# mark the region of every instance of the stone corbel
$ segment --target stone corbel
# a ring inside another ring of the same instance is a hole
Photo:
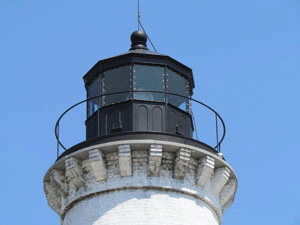
[[[211,185],[212,189],[212,193],[217,196],[218,196],[220,192],[225,185],[229,179],[230,175],[230,171],[229,168],[225,167],[217,169],[216,169],[213,177]]]
[[[89,160],[93,173],[95,177],[96,181],[100,181],[108,179],[107,178],[106,168],[105,163],[103,159],[101,151],[98,149],[93,149],[95,150],[91,150],[87,153],[89,153]]]
[[[131,152],[130,145],[120,145],[118,148],[119,165],[120,167],[120,175],[121,177],[132,176],[132,163]]]
[[[215,163],[215,159],[209,156],[207,156],[199,160],[199,162],[196,175],[196,185],[203,186],[204,186],[205,182],[211,178],[214,172]]]
[[[191,152],[189,149],[181,148],[180,148],[177,153],[177,157],[176,157],[174,165],[174,177],[175,179],[179,179],[183,180],[184,178],[186,167],[187,167],[191,157]]]
[[[150,145],[149,154],[149,159],[148,172],[148,176],[159,176],[160,174],[161,165],[162,159],[162,145],[152,144]]]
[[[82,172],[81,163],[80,161],[73,157],[69,157],[65,160],[66,174],[66,180],[72,182],[74,185],[76,189],[77,189],[84,185],[84,180],[82,176]]]

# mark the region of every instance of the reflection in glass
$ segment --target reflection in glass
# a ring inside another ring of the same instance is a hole
[[[167,92],[185,96],[187,96],[187,89],[186,80],[179,74],[173,71],[168,69],[167,72]],[[179,96],[167,94],[167,102],[185,111],[187,110],[187,99]]]
[[[95,97],[101,95],[101,76],[99,76],[88,88],[87,93],[87,97],[90,98]],[[95,98],[87,102],[87,111],[88,117],[92,115],[95,112],[101,107],[101,97],[97,98]]]
[[[155,91],[159,91],[163,92],[164,90],[164,68],[162,67],[154,66],[138,65],[134,65],[133,71],[134,75],[134,91],[139,90],[137,91],[150,90]],[[144,100],[155,101],[164,101],[164,94],[162,93],[140,92],[137,92],[135,93],[134,94],[134,99]]]
[[[109,70],[105,72],[104,73],[104,92],[105,94],[118,92],[129,91],[130,91],[131,86],[130,71],[130,66],[123,66],[125,67],[121,67]],[[121,102],[124,101],[129,100],[130,94],[131,93],[124,93],[122,94],[116,94],[105,96],[104,97],[104,105],[108,105]]]

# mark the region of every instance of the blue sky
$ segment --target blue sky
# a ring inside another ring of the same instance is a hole
[[[222,149],[223,154],[236,171],[239,184],[235,202],[223,217],[223,225],[300,225],[300,163],[299,121],[300,109],[299,101],[300,93],[300,0],[253,0],[201,1],[141,0],[142,23],[158,51],[174,58],[193,69],[196,86],[193,97],[210,105],[220,113],[226,123],[227,133]],[[1,168],[0,203],[0,224],[6,225],[23,224],[59,224],[59,218],[48,206],[43,192],[42,183],[44,174],[56,159],[56,142],[54,136],[54,125],[61,113],[71,105],[86,97],[82,77],[98,60],[126,52],[130,46],[129,35],[137,28],[136,17],[136,1],[117,0],[113,1],[70,1],[66,0],[54,1],[0,0],[0,65],[1,83],[0,94],[1,98],[0,161]],[[79,141],[83,133],[83,120],[75,112],[73,119],[66,120],[62,132],[67,141],[74,144]],[[205,133],[205,128],[198,124],[200,132]]]

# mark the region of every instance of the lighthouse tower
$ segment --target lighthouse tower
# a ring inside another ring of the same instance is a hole
[[[60,144],[65,150],[47,172],[44,179],[44,190],[50,207],[60,216],[62,225],[162,225],[166,224],[179,225],[217,225],[222,223],[222,215],[233,202],[237,186],[236,174],[220,153],[220,139],[215,147],[194,138],[195,126],[193,114],[197,120],[197,112],[192,112],[192,104],[198,104],[211,110],[219,121],[224,122],[215,111],[203,103],[192,99],[194,84],[192,70],[169,56],[149,51],[146,44],[147,36],[143,31],[134,31],[131,36],[131,49],[124,54],[99,61],[83,77],[87,94],[87,116],[85,121],[86,129],[86,140],[66,149],[58,138]],[[203,133],[205,128],[198,127]],[[55,132],[58,137],[58,125]]]

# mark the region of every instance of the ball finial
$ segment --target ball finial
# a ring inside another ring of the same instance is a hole
[[[140,30],[136,30],[138,31],[134,31],[131,35],[131,46],[130,50],[141,49],[148,50],[146,42],[147,42],[147,37],[146,33]]]

